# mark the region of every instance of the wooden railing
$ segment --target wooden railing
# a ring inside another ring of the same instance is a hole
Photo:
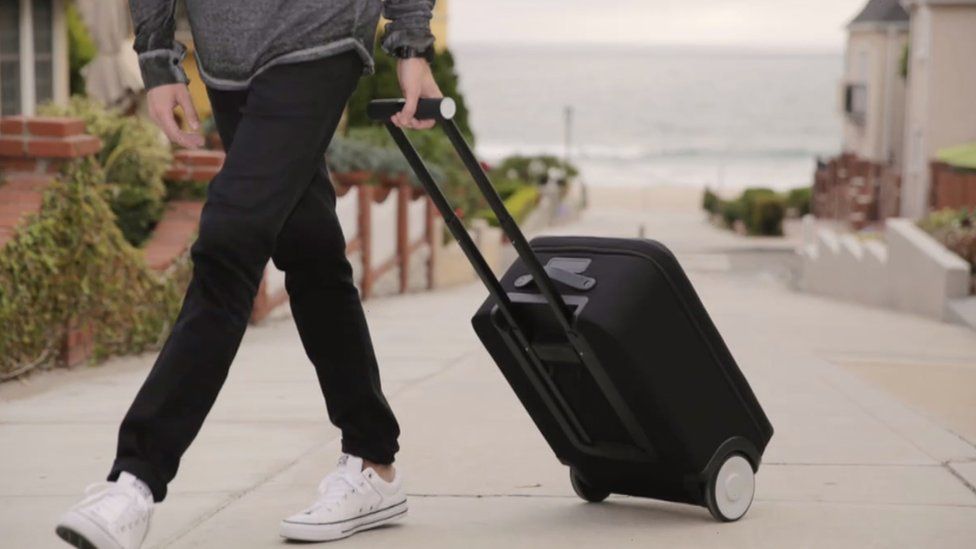
[[[371,174],[361,172],[348,174],[333,174],[337,195],[341,197],[355,190],[357,203],[356,233],[347,237],[347,256],[358,256],[360,271],[359,285],[362,299],[366,300],[373,296],[376,282],[382,277],[394,269],[398,270],[398,289],[401,294],[410,289],[410,266],[413,255],[426,247],[428,249],[425,288],[433,288],[435,229],[436,208],[421,188],[411,185],[407,178],[382,179],[377,183],[371,183]],[[386,201],[393,193],[396,197],[395,252],[378,265],[374,266],[374,239],[378,236],[374,228],[373,217],[373,206]],[[288,298],[285,288],[271,289],[266,275],[259,288],[252,316],[252,322],[258,322],[263,319],[275,308],[286,302]],[[410,203],[418,200],[425,200],[423,234],[418,238],[410,240]]]

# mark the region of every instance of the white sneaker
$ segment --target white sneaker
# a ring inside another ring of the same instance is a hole
[[[339,460],[337,469],[322,480],[318,488],[319,497],[309,508],[282,521],[280,525],[280,536],[291,540],[308,541],[326,541],[344,538],[362,530],[373,528],[393,521],[403,516],[407,511],[406,497],[398,471],[392,482],[386,482],[372,468],[362,469],[363,459],[344,453]]]
[[[56,528],[57,535],[70,544],[82,549],[138,549],[142,544],[148,531],[153,507],[153,496],[148,486],[133,475],[123,471],[116,482],[105,482],[92,485],[86,489],[86,497],[61,517]]]

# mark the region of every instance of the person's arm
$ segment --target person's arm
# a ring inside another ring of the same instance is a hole
[[[181,106],[190,128],[195,130],[200,126],[187,86],[189,80],[181,65],[182,60],[186,54],[186,47],[175,39],[175,0],[129,0],[135,35],[133,48],[137,52],[143,81],[147,91],[149,115],[173,143],[189,148],[201,147],[204,139],[198,133],[184,132],[177,125],[173,111],[177,106]]]
[[[139,63],[145,87],[149,89],[162,85],[180,83],[186,84],[189,80],[180,64],[186,53],[186,47],[174,38],[175,30],[175,8],[176,0],[129,0],[130,9],[135,33],[134,48],[138,55]]]
[[[400,86],[405,98],[404,108],[390,119],[397,125],[404,128],[426,129],[435,125],[433,120],[419,121],[414,118],[419,97],[441,97],[442,93],[434,80],[427,60],[433,52],[434,37],[430,29],[430,22],[435,0],[384,0],[383,15],[391,21],[386,25],[381,42],[382,48],[389,54],[398,58],[397,71]]]
[[[411,48],[418,52],[427,51],[433,47],[434,38],[430,26],[435,0],[384,0],[383,13],[384,17],[390,21],[386,26],[381,42],[382,47],[389,55],[398,56],[398,51],[402,48]]]

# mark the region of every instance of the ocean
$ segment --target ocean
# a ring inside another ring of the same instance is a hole
[[[810,184],[816,156],[834,154],[840,149],[841,129],[837,105],[843,60],[840,54],[793,54],[715,49],[603,46],[510,46],[459,44],[453,47],[462,92],[469,106],[479,154],[490,162],[512,153],[565,154],[565,108],[572,107],[569,156],[581,169],[587,185],[675,185],[732,189],[759,185],[782,189]]]

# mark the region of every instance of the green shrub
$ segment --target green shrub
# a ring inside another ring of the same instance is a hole
[[[528,215],[535,207],[538,203],[540,195],[538,188],[534,185],[523,185],[521,188],[512,194],[504,201],[506,209],[517,223],[523,222]],[[479,213],[479,217],[486,219],[491,226],[498,226],[499,222],[497,217],[491,209],[486,209]]]
[[[529,184],[521,180],[508,178],[503,176],[491,176],[492,183],[495,189],[503,200],[508,198],[521,189]]]
[[[758,200],[763,197],[776,197],[776,192],[771,189],[759,187],[745,189],[739,199],[742,205],[742,219],[745,223],[751,235],[752,231],[750,225],[755,216],[755,209]]]
[[[77,10],[74,2],[68,2],[66,9],[66,19],[68,35],[69,81],[69,89],[71,94],[82,94],[86,92],[85,80],[81,73],[81,69],[91,61],[97,53],[97,49],[86,26]]]
[[[786,206],[795,212],[795,214],[801,217],[810,213],[811,211],[812,189],[809,187],[792,188],[786,195]]]
[[[709,189],[705,189],[702,200],[702,208],[706,211],[712,214],[719,213],[721,205],[721,199],[713,192]]]
[[[377,163],[377,158],[382,149],[366,141],[335,136],[332,140],[326,153],[326,161],[330,170],[339,173],[347,173],[373,170]]]
[[[775,236],[782,236],[782,223],[785,216],[785,202],[783,198],[775,195],[760,195],[755,197],[751,210],[750,216],[745,220],[748,233],[752,235]]]
[[[207,194],[208,182],[186,180],[184,181],[170,181],[167,185],[166,201],[180,200],[199,201],[205,201]]]
[[[737,221],[743,220],[744,210],[741,200],[735,199],[737,200],[720,201],[719,206],[719,213],[721,214],[724,224],[732,229]]]
[[[406,133],[444,194],[467,223],[471,218],[470,213],[480,211],[485,203],[470,176],[458,157],[446,135],[439,131],[416,131],[408,130]],[[419,185],[417,178],[385,128],[375,125],[365,127],[349,128],[345,136],[336,136],[334,140],[343,140],[356,143],[361,156],[358,165],[372,171],[394,175],[400,171],[404,171],[414,185]]]
[[[24,372],[31,364],[51,361],[67,326],[74,321],[89,323],[93,327],[96,359],[111,354],[138,352],[154,346],[161,340],[176,315],[189,273],[188,260],[180,261],[168,273],[160,274],[148,268],[140,252],[128,243],[114,221],[114,216],[106,200],[107,191],[103,173],[95,161],[89,158],[68,165],[64,176],[49,187],[44,196],[40,212],[32,216],[0,251],[0,350],[0,380]]]
[[[972,291],[976,291],[976,208],[971,210],[963,209],[956,210],[946,209],[931,213],[920,221],[918,225],[948,249],[960,256],[970,264],[973,278]]]
[[[138,117],[128,116],[106,109],[93,100],[76,96],[66,106],[46,105],[41,110],[44,115],[80,117],[85,120],[87,132],[100,138],[102,142],[102,148],[97,157],[103,169],[108,186],[108,199],[117,223],[127,240],[135,246],[140,246],[147,238],[163,213],[166,190],[163,177],[172,160],[170,147],[158,130],[151,122]]]

